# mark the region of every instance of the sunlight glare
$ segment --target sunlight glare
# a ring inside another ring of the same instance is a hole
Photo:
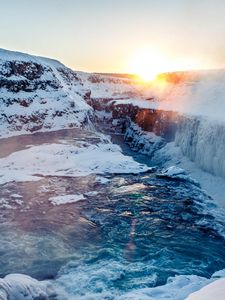
[[[195,63],[188,61],[183,61],[175,59],[172,59],[163,55],[158,51],[154,51],[150,49],[146,48],[137,49],[129,59],[127,65],[127,69],[129,73],[136,74],[142,81],[146,82],[153,81],[160,73],[177,71],[181,70],[185,70],[196,69],[197,65]]]
[[[155,79],[155,77],[163,70],[160,70],[161,60],[160,55],[148,49],[138,49],[138,50],[134,52],[129,61],[128,66],[129,72],[137,75],[144,81],[150,81]]]

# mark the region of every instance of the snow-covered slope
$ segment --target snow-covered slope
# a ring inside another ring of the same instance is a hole
[[[13,135],[17,133],[28,132],[39,130],[46,130],[67,127],[79,126],[85,122],[90,108],[86,103],[84,99],[87,92],[83,87],[81,81],[73,71],[65,67],[64,65],[57,61],[45,58],[37,57],[26,54],[0,49],[0,136]]]
[[[78,72],[78,75],[85,87],[91,90],[91,98],[94,99],[131,99],[131,98],[135,99],[139,99],[142,97],[143,87],[135,78],[120,74],[104,74],[86,73]]]

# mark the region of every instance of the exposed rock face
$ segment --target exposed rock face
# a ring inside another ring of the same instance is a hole
[[[153,157],[154,153],[160,149],[165,146],[166,142],[164,138],[157,136],[152,132],[144,132],[138,125],[133,122],[129,122],[125,132],[125,141],[133,150],[149,156]]]
[[[1,128],[0,133],[0,137],[18,133],[18,134],[40,130],[60,129],[66,127],[82,126],[87,123],[92,112],[92,108],[87,104],[90,104],[95,110],[98,103],[95,99],[102,99],[100,110],[104,102],[104,97],[113,100],[122,97],[132,97],[140,95],[138,88],[134,83],[134,78],[128,75],[104,74],[89,74],[81,72],[75,72],[65,66],[58,61],[0,49],[0,124]],[[120,109],[113,109],[113,117],[119,117],[120,113]],[[127,115],[130,115],[134,110],[133,106]],[[111,112],[111,107],[105,109]],[[123,105],[124,110],[128,109]]]
[[[11,131],[20,131],[20,133],[31,132],[43,129],[60,128],[67,127],[80,126],[85,123],[90,112],[90,108],[86,103],[84,99],[88,95],[88,91],[84,90],[81,80],[77,74],[60,63],[56,61],[15,52],[0,50],[0,125],[1,127],[0,136],[9,135]]]
[[[173,141],[175,137],[176,132],[181,119],[181,117],[178,113],[174,112],[152,109],[147,109],[136,106],[132,104],[126,104],[114,101],[111,99],[97,99],[93,100],[88,100],[89,105],[93,107],[95,111],[104,111],[110,114],[111,123],[116,121],[114,120],[119,120],[121,126],[121,130],[124,131],[127,126],[126,123],[128,118],[133,122],[139,126],[141,130],[148,132],[152,132],[156,135],[161,137],[168,142]],[[118,121],[117,124],[118,127]]]
[[[170,142],[174,142],[174,145],[178,147],[183,155],[187,157],[203,170],[215,175],[225,178],[225,154],[224,150],[225,132],[225,127],[224,123],[216,122],[197,116],[188,116],[182,115],[176,112],[153,109],[147,109],[136,106],[131,103],[126,104],[122,101],[109,99],[100,99],[90,100],[89,104],[97,111],[96,115],[99,116],[99,122],[107,121],[112,132],[121,132],[125,134],[125,140],[133,150],[146,154],[152,157],[156,151],[160,149]],[[169,155],[163,159],[170,159]],[[108,114],[102,114],[103,111]]]
[[[24,61],[6,61],[2,63],[0,70],[0,89],[4,88],[12,92],[20,92],[18,91],[30,92],[35,91],[39,89],[43,90],[48,89],[59,89],[61,86],[59,80],[55,76],[51,76],[52,71],[50,67],[44,66],[40,64],[32,62],[33,61],[28,62]],[[43,76],[44,74],[49,76]]]

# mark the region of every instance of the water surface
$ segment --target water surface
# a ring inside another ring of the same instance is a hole
[[[155,172],[137,175],[129,174],[99,176],[94,174],[82,177],[59,177],[54,176],[42,177],[39,181],[31,182],[13,182],[2,185],[0,191],[1,204],[0,215],[0,277],[4,276],[9,273],[24,273],[42,280],[56,278],[75,295],[81,296],[90,292],[100,294],[104,291],[122,293],[145,287],[153,287],[164,284],[170,276],[185,274],[193,274],[209,278],[215,271],[225,268],[225,245],[223,237],[214,229],[215,220],[211,215],[204,213],[201,208],[201,202],[207,199],[200,188],[188,182],[158,178]],[[57,132],[41,133],[5,139],[0,141],[1,157],[6,156],[13,152],[44,143],[70,143],[75,144],[81,140],[93,143],[98,142],[98,138],[90,132],[78,130],[65,130]],[[84,194],[86,199],[75,203],[55,206],[48,199],[59,194]],[[146,162],[151,165],[149,158],[133,153],[124,144],[122,149],[137,160]],[[73,283],[66,283],[63,278],[68,278],[72,273]],[[117,138],[113,140],[121,143],[121,139]],[[10,201],[10,207],[6,205]]]

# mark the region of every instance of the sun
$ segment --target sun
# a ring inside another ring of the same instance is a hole
[[[132,56],[130,57],[128,65],[129,72],[138,75],[140,79],[146,82],[154,80],[161,71],[162,73],[162,58],[159,53],[154,52],[148,49],[138,49],[138,50],[134,52]]]
[[[134,73],[139,76],[140,79],[146,82],[155,80],[158,74],[158,71],[157,71],[153,69],[146,69],[146,68],[144,65],[143,68],[139,67],[141,68]]]
[[[150,48],[140,48],[133,52],[133,53],[128,59],[125,69],[128,73],[136,74],[141,81],[142,82],[147,83],[156,79],[159,74],[168,72],[172,72],[188,70],[195,70],[199,69],[199,62],[191,60],[187,58],[183,59],[172,56],[163,52],[157,51]]]

